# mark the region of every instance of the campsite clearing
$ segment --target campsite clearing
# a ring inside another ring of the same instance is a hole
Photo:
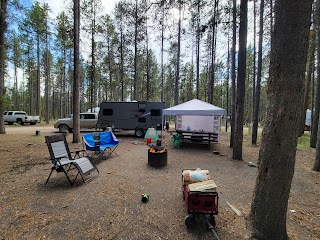
[[[148,146],[140,139],[134,138],[132,134],[116,134],[121,141],[116,151],[119,156],[113,155],[106,160],[95,159],[101,173],[83,185],[79,179],[75,186],[70,186],[65,176],[61,173],[54,173],[46,187],[45,182],[51,167],[48,150],[44,141],[44,135],[55,134],[53,128],[37,127],[42,135],[36,137],[34,127],[7,127],[7,135],[1,135],[0,142],[1,157],[0,162],[0,196],[1,210],[0,235],[2,239],[161,239],[214,239],[212,233],[207,231],[201,223],[193,230],[187,230],[184,221],[186,214],[186,207],[182,197],[181,186],[181,169],[199,168],[209,170],[211,178],[216,182],[219,195],[219,213],[216,218],[218,233],[221,239],[244,239],[246,234],[245,223],[250,207],[257,169],[254,165],[258,157],[259,148],[249,145],[250,139],[245,137],[244,148],[244,161],[235,161],[231,159],[232,153],[228,143],[228,134],[221,133],[221,143],[212,145],[211,149],[199,144],[187,144],[178,149],[172,148],[171,135],[165,132],[164,136],[168,145],[168,165],[159,169],[151,168],[147,163]],[[297,151],[296,168],[289,201],[288,218],[288,231],[291,239],[320,239],[320,230],[319,173],[311,171],[315,150],[309,149]],[[67,136],[70,149],[83,149],[83,144],[72,144],[72,135]],[[147,203],[141,202],[141,193],[148,193],[151,197]]]

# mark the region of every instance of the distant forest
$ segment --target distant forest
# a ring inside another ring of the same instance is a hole
[[[240,1],[190,0],[182,1],[164,0],[152,1],[146,0],[118,1],[111,15],[105,14],[100,0],[84,0],[80,2],[81,8],[80,43],[81,64],[80,69],[80,112],[99,106],[101,101],[164,101],[168,107],[196,98],[226,109],[230,116],[235,97],[238,72],[238,56],[240,12]],[[43,118],[56,119],[72,113],[73,69],[73,1],[67,0],[67,7],[54,18],[50,18],[50,9],[48,5],[33,1],[20,1],[8,1],[8,17],[6,73],[4,82],[6,87],[5,102],[5,110],[25,110],[31,115],[39,115]],[[270,39],[273,21],[273,1],[248,1],[248,27],[246,56],[245,83],[244,122],[249,125],[253,120],[254,105],[258,105],[258,121],[263,123],[266,98],[266,82],[268,78]],[[310,37],[310,44],[314,46],[315,38]],[[314,57],[309,59],[314,62]]]

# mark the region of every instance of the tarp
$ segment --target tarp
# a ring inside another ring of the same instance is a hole
[[[184,103],[168,108],[163,110],[163,115],[207,115],[211,116],[212,115],[221,116],[226,115],[226,113],[225,109],[223,109],[203,101],[197,99],[193,99]]]

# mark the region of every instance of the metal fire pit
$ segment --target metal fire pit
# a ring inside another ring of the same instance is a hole
[[[167,149],[162,147],[156,146],[155,147],[148,149],[148,164],[153,167],[162,167],[167,165]]]

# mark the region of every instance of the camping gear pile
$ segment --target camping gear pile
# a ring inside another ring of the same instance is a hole
[[[197,226],[197,222],[196,215],[200,215],[203,216],[206,222],[206,228],[211,230],[214,234],[217,239],[219,238],[215,230],[216,223],[214,215],[218,215],[218,198],[217,187],[214,181],[210,177],[208,170],[202,170],[199,168],[195,169],[186,169],[182,170],[182,187],[183,197],[186,203],[187,211],[187,215],[185,218],[185,225],[189,228],[193,228]]]
[[[172,137],[173,147],[176,148],[180,148],[180,145],[181,147],[183,141],[182,137],[178,132],[176,135],[175,133]]]

